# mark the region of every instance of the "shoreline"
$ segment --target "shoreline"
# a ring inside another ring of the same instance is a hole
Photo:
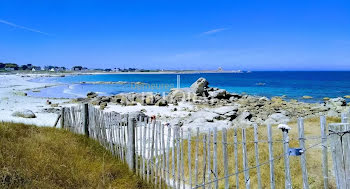
[[[104,108],[106,112],[113,111],[120,113],[141,112],[149,116],[155,115],[161,120],[167,123],[177,125],[181,125],[187,128],[200,126],[203,130],[217,125],[218,128],[231,127],[236,124],[257,122],[262,123],[271,118],[272,113],[277,119],[288,120],[289,121],[295,119],[292,108],[303,109],[311,114],[305,117],[319,116],[313,112],[319,111],[329,116],[339,116],[340,112],[349,109],[349,104],[338,106],[328,105],[326,106],[322,103],[312,103],[298,102],[294,100],[287,101],[281,98],[276,97],[271,99],[261,96],[235,94],[238,98],[230,101],[217,99],[214,105],[204,100],[204,102],[202,97],[198,96],[195,101],[180,101],[175,104],[169,99],[166,106],[150,105],[137,102],[129,102],[132,104],[126,105],[112,102],[117,95],[103,96],[91,99],[85,98],[51,98],[27,96],[22,93],[27,90],[35,90],[63,85],[59,83],[48,83],[34,82],[31,80],[42,77],[62,77],[56,74],[8,74],[4,75],[0,75],[0,83],[2,87],[0,93],[0,121],[8,121],[52,127],[58,116],[59,110],[62,106],[66,107],[73,106],[85,101],[91,102],[94,100],[105,98],[109,99]],[[30,109],[36,116],[36,118],[23,118],[11,116],[16,111],[24,109]],[[271,115],[260,114],[259,112],[268,111],[260,107],[277,108],[281,110],[267,112]],[[94,107],[101,107],[100,102]],[[52,104],[47,104],[48,99]],[[235,119],[239,121],[234,124]],[[66,73],[63,75],[70,75]]]

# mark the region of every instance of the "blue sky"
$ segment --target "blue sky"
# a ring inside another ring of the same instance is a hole
[[[220,66],[227,70],[350,70],[350,2],[334,0],[286,0],[270,1],[230,0],[194,1],[188,0],[130,1],[126,0],[120,1],[58,0],[54,1],[40,0],[0,0],[0,62],[15,62],[20,64],[53,65],[71,66],[76,65],[84,65],[91,68],[105,67],[133,67],[153,69],[215,69]]]

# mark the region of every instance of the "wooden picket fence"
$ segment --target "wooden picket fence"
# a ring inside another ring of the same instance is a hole
[[[272,135],[273,126],[269,125],[265,127],[267,134],[267,140],[259,139],[260,126],[253,124],[253,134],[249,135],[247,128],[222,129],[220,132],[216,127],[205,131],[198,129],[193,130],[165,124],[147,117],[133,117],[136,115],[120,114],[113,112],[105,112],[87,104],[78,106],[62,108],[60,123],[61,127],[75,133],[83,134],[98,141],[115,156],[128,164],[129,168],[145,180],[151,183],[157,188],[237,188],[241,187],[252,188],[252,177],[254,177],[254,188],[279,188],[276,182],[275,164],[279,160],[284,160],[284,188],[292,188],[293,180],[291,174],[290,159],[292,155],[300,159],[300,174],[302,178],[300,185],[304,188],[309,188],[309,183],[307,167],[307,151],[316,147],[323,148],[318,156],[322,156],[322,175],[318,178],[323,180],[324,189],[329,188],[328,152],[329,148],[332,155],[334,172],[337,188],[342,188],[350,189],[350,136],[349,132],[350,126],[348,122],[349,113],[342,114],[342,123],[329,124],[328,131],[325,116],[320,117],[321,135],[308,138],[304,134],[304,123],[302,117],[298,121],[298,137],[293,144],[299,144],[298,148],[290,148],[290,139],[287,127],[280,128],[282,136],[278,139]],[[269,169],[269,180],[268,185],[262,183],[261,166]],[[263,147],[268,147],[268,158],[263,162],[259,151]],[[307,147],[304,140],[318,139],[320,142]],[[274,156],[274,151],[280,143],[281,154]],[[249,149],[254,152],[254,159],[249,159],[248,154]],[[243,174],[244,182],[239,177]],[[254,166],[249,166],[253,160]],[[247,136],[253,138],[247,140]]]

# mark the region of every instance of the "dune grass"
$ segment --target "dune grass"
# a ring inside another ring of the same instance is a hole
[[[114,158],[111,154],[95,141],[80,135],[73,134],[67,131],[51,128],[39,127],[21,124],[9,123],[0,123],[0,188],[130,188],[152,188],[128,170],[127,165]]]
[[[321,146],[319,145],[306,151],[307,161],[308,177],[310,188],[323,188],[323,182],[321,157]],[[302,175],[300,163],[300,157],[290,156],[290,164],[293,188],[303,188],[302,181]],[[191,154],[187,154],[188,148],[188,141],[184,139],[184,160],[185,174],[187,179],[189,178],[188,165],[188,155],[191,155],[192,177],[192,182],[194,187],[195,176],[194,172],[195,162],[195,137],[192,137],[191,142]],[[227,142],[229,143],[227,146],[229,174],[235,173],[234,148],[234,133],[233,129],[227,129]],[[254,143],[254,137],[253,128],[247,128],[246,133],[248,157],[248,167],[252,167],[256,165]],[[284,188],[285,184],[284,161],[283,157],[274,161],[275,180],[276,188]],[[320,125],[319,118],[305,119],[305,133],[306,137],[316,136],[320,136]],[[274,143],[273,145],[274,157],[277,157],[283,154],[282,137],[282,132],[274,125],[272,130]],[[198,182],[200,185],[203,181],[204,170],[203,159],[204,154],[203,149],[203,134],[201,134],[199,139],[198,162]],[[218,132],[218,145],[218,178],[223,178],[224,174],[222,137],[222,132]],[[290,147],[295,148],[299,147],[298,134],[298,129],[296,121],[289,123],[292,128],[289,133],[290,139]],[[269,161],[268,142],[261,142],[259,145],[259,164]],[[263,188],[269,188],[270,186],[269,163],[260,167],[262,183]],[[243,171],[242,148],[242,138],[241,129],[238,129],[237,137],[238,139],[238,163],[239,171]],[[250,178],[251,188],[257,188],[257,169],[250,169]],[[261,126],[259,129],[259,140],[263,141],[267,141],[267,130],[266,126]],[[313,139],[311,140],[306,140],[306,147],[322,142],[321,139]],[[245,187],[244,178],[244,173],[239,173],[239,187]],[[236,180],[235,176],[229,177],[230,188],[236,188]],[[334,180],[331,173],[329,173],[330,181],[330,188],[336,188]],[[336,118],[327,118],[327,122],[340,122],[340,119]],[[224,188],[224,179],[219,182],[219,188]],[[331,157],[329,154],[329,170],[332,170]],[[211,160],[213,160],[213,144],[210,148],[211,154]],[[211,174],[211,179],[214,180],[214,174]],[[170,162],[172,161],[170,152]],[[204,172],[207,176],[208,171]],[[207,177],[205,181],[209,181]],[[212,163],[210,168],[213,168]],[[211,143],[213,140],[211,137]]]

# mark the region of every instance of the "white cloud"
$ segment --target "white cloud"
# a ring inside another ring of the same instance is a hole
[[[229,29],[227,28],[216,28],[218,29],[214,29],[201,33],[201,35],[209,35],[220,32],[221,32]]]
[[[5,24],[11,26],[15,28],[17,28],[33,32],[38,33],[45,35],[49,35],[50,34],[34,29],[19,25],[9,22],[5,20],[0,19],[0,23]]]

